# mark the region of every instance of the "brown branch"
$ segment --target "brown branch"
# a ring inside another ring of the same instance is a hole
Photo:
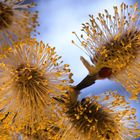
[[[81,90],[85,88],[90,86],[95,83],[95,82],[98,78],[98,74],[93,74],[95,75],[87,75],[76,87],[75,85],[75,89],[80,91]]]

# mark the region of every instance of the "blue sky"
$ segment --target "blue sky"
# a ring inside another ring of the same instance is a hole
[[[40,27],[37,29],[40,31],[40,35],[36,36],[38,40],[42,40],[46,43],[48,43],[52,46],[55,46],[58,54],[61,55],[64,62],[70,64],[71,69],[74,74],[73,78],[75,81],[74,85],[75,84],[76,84],[82,80],[88,73],[80,61],[80,56],[83,56],[88,59],[88,57],[78,48],[71,43],[71,39],[72,40],[76,39],[74,35],[73,36],[72,31],[74,31],[80,35],[81,24],[87,22],[89,18],[87,15],[92,14],[96,16],[98,12],[103,12],[104,9],[106,9],[111,13],[113,13],[113,6],[115,5],[119,6],[121,2],[125,2],[128,4],[133,4],[135,0],[36,0],[38,4],[37,8],[35,9],[39,11],[39,19]],[[96,82],[96,84],[82,91],[83,95],[83,96],[100,94],[108,90],[117,90],[121,95],[125,95],[126,99],[128,99],[129,95],[121,85],[112,81],[110,81],[106,79],[107,80],[101,80]],[[137,108],[137,116],[140,123],[140,102],[130,101],[132,106],[136,108]]]

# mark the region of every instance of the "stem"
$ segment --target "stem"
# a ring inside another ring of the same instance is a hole
[[[98,78],[98,74],[93,74],[95,75],[87,75],[76,87],[75,85],[75,89],[80,91],[81,90],[85,88],[90,86],[95,83],[95,82]]]

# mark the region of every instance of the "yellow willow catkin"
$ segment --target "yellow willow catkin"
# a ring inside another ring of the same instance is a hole
[[[58,134],[56,139],[61,140],[131,140],[140,136],[140,127],[136,119],[135,113],[136,111],[135,109],[130,107],[128,102],[125,100],[123,96],[121,96],[116,92],[112,92],[110,91],[102,94],[98,96],[87,97],[79,101],[73,98],[73,94],[78,94],[73,90],[71,90],[68,95],[62,98],[65,108],[65,113],[60,123],[61,129]]]
[[[82,31],[87,35],[81,35],[81,39],[76,35],[81,42],[81,45],[84,49],[90,58],[93,65],[92,65],[86,60],[82,57],[81,58],[82,61],[85,66],[88,70],[90,75],[93,75],[99,72],[99,77],[102,78],[109,78],[121,83],[126,89],[128,91],[132,94],[131,99],[137,99],[140,89],[140,37],[139,18],[140,20],[139,14],[138,3],[137,3],[130,7],[124,3],[122,3],[119,8],[115,6],[114,7],[114,13],[113,17],[106,9],[104,13],[99,13],[99,14],[96,20],[93,16],[94,15],[90,15],[90,22],[83,24],[83,26]],[[75,44],[74,40],[72,42]]]
[[[70,71],[68,64],[62,64],[62,61],[60,61],[60,57],[55,53],[55,48],[51,48],[48,44],[46,45],[42,42],[38,42],[34,39],[29,38],[17,43],[13,45],[13,49],[11,51],[4,60],[0,64],[0,120],[6,128],[10,127],[12,131],[21,132],[24,130],[24,134],[27,130],[27,134],[31,134],[36,133],[37,130],[41,130],[46,128],[51,129],[55,125],[55,121],[59,120],[59,113],[57,109],[56,110],[57,105],[52,97],[56,97],[64,94],[67,90],[69,84],[73,82],[72,78],[72,74]]]
[[[37,20],[38,14],[37,12],[33,12],[29,11],[30,8],[34,6],[35,6],[35,4],[30,2],[30,3],[25,4],[24,2],[26,1],[22,0],[1,0],[0,3],[0,47],[7,46],[5,45],[10,45],[14,42],[20,40],[18,39],[23,39],[30,36],[31,31],[35,30],[35,28],[38,24]]]

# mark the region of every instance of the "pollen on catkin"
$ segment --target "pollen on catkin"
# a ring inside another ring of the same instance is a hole
[[[11,46],[13,42],[18,41],[21,39],[23,39],[30,36],[31,31],[36,31],[35,28],[35,27],[39,25],[37,21],[38,14],[37,12],[33,12],[29,11],[30,8],[35,6],[35,4],[30,2],[31,3],[25,3],[25,0],[1,0],[0,3],[0,47],[4,47],[8,45],[9,47],[9,45]]]
[[[76,100],[78,101],[71,100],[71,90],[70,93],[66,96],[62,98],[63,102],[65,106],[65,114],[62,119],[60,124],[63,131],[58,135],[58,139],[67,140],[99,140],[115,140],[127,140],[131,140],[140,136],[140,127],[136,119],[135,113],[136,111],[135,109],[130,107],[128,102],[125,100],[123,96],[121,96],[116,92],[114,92],[110,91],[97,96],[87,97],[81,100],[82,101]],[[74,97],[73,94],[72,92],[72,96]]]
[[[0,139],[3,140],[11,140],[12,138],[11,133],[10,135],[10,130],[4,128],[2,124],[0,124]]]
[[[93,65],[90,64],[85,58],[81,57],[81,59],[83,63],[88,70],[90,75],[93,75],[97,73],[99,74],[99,78],[109,78],[116,81],[121,83],[126,89],[126,90],[132,94],[131,99],[137,99],[138,95],[140,92],[140,73],[139,75],[140,69],[140,37],[139,18],[140,20],[139,14],[138,3],[137,3],[130,7],[124,3],[122,3],[119,8],[116,6],[114,6],[114,13],[113,17],[106,9],[104,13],[99,13],[99,14],[96,20],[93,15],[90,15],[90,22],[83,24],[83,26],[82,31],[87,35],[81,35],[81,39],[79,38],[75,32],[74,32],[80,41],[81,45],[84,49],[84,50],[88,55]],[[72,43],[76,44],[73,40]]]
[[[7,127],[11,127],[11,129],[17,132],[25,130],[30,134],[34,133],[38,130],[48,128],[48,129],[55,125],[55,121],[59,119],[59,112],[56,108],[57,105],[52,97],[56,97],[64,94],[69,86],[69,84],[73,82],[72,78],[72,74],[69,68],[69,64],[61,64],[63,63],[60,59],[61,57],[56,54],[54,47],[50,47],[47,43],[46,45],[42,42],[38,42],[34,39],[29,38],[25,40],[14,44],[12,51],[8,54],[6,58],[0,64],[0,121]]]
[[[24,131],[18,135],[23,139],[21,140],[56,140],[55,137],[60,130],[57,126],[52,126],[52,127],[48,129],[47,127],[41,130],[36,131],[33,135],[27,134],[24,133]]]

